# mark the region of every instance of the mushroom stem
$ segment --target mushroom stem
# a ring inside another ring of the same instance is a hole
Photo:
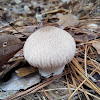
[[[61,74],[63,71],[65,66],[64,66],[57,68],[57,66],[54,70],[54,68],[50,69],[45,69],[39,68],[39,71],[40,75],[46,78],[48,78],[53,75],[53,76],[56,75]]]

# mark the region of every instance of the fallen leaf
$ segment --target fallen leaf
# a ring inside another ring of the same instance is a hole
[[[10,12],[6,11],[2,14],[0,14],[0,21],[3,26],[9,26],[9,22],[10,23],[14,22],[14,20]]]
[[[65,27],[78,25],[79,24],[79,20],[78,19],[75,15],[71,14],[64,15],[62,14],[57,14],[57,18],[59,19],[57,23],[60,27],[61,25]]]
[[[31,74],[33,75],[29,75],[25,77],[18,77],[14,72],[10,80],[6,82],[0,82],[0,88],[2,91],[0,93],[0,99],[3,99],[11,95],[16,93],[17,92],[21,89],[25,89],[24,90],[40,82],[40,77],[37,73],[36,75]]]
[[[100,41],[95,41],[97,42],[93,42],[92,45],[97,51],[99,55],[100,53]]]
[[[86,42],[88,40],[94,40],[92,39],[97,38],[100,37],[96,35],[98,34],[88,34],[90,35],[86,34],[80,34],[76,35],[73,35],[74,39],[77,41],[82,42]]]
[[[28,75],[32,73],[35,73],[37,71],[36,68],[29,66],[31,67],[26,67],[20,68],[17,70],[16,71],[16,72],[19,77],[23,77]]]
[[[1,34],[0,37],[0,68],[5,64],[7,63],[9,59],[13,57],[15,53],[23,47],[23,45],[21,41],[19,39],[12,35],[5,34]]]
[[[91,23],[92,24],[88,24],[86,28],[90,31],[90,33],[91,35],[91,32],[96,31],[99,27],[97,24]]]
[[[87,39],[87,35],[85,34],[81,34],[83,35],[75,35],[73,36],[76,41],[81,42],[85,42]]]
[[[21,26],[19,27],[24,26],[24,22],[22,21],[19,21],[15,22],[16,27],[17,26]]]
[[[4,78],[4,80],[8,80],[9,79],[7,74],[12,73],[12,72],[10,72],[12,68],[12,69],[19,65],[23,59],[14,62],[14,63],[11,64],[7,64],[3,66],[3,69],[2,72],[0,72],[0,79]],[[6,75],[7,77],[5,77]],[[5,77],[5,78],[4,77]],[[6,79],[5,79],[6,78]]]
[[[36,27],[37,26],[28,26],[22,31],[25,33],[33,33],[35,31]]]
[[[0,2],[6,2],[10,0],[8,0],[0,0]]]

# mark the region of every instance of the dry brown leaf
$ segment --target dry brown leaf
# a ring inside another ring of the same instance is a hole
[[[0,37],[0,67],[1,69],[3,65],[7,63],[9,59],[13,57],[15,53],[19,51],[23,46],[23,44],[19,39],[12,35],[6,34],[1,34]]]
[[[16,70],[16,72],[19,77],[23,77],[35,72],[36,72],[36,68],[30,67],[24,67],[22,68],[18,68],[20,69]]]
[[[22,31],[25,33],[33,33],[35,31],[36,27],[34,26],[28,26]]]
[[[56,23],[59,25],[61,25],[65,27],[78,25],[79,24],[79,20],[78,19],[75,15],[71,14],[64,15],[62,14],[57,14],[57,18],[59,18],[58,22]]]
[[[87,34],[89,35],[85,34],[80,34],[76,35],[73,35],[73,36],[75,40],[80,42],[84,42],[88,40],[93,40],[93,39],[98,37],[97,34]]]
[[[100,41],[96,41],[98,42],[93,42],[92,45],[97,51],[99,55],[100,53]]]

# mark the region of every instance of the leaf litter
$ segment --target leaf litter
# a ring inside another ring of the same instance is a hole
[[[100,77],[100,62],[99,58],[100,50],[100,24],[99,26],[100,18],[100,1],[98,0],[87,0],[89,1],[83,0],[50,0],[33,0],[29,1],[25,0],[23,2],[20,0],[8,1],[10,0],[1,0],[0,5],[0,15],[1,17],[5,17],[6,21],[1,18],[0,23],[0,29],[2,29],[1,33],[0,34],[5,34],[5,33],[13,35],[18,38],[24,43],[29,35],[30,35],[39,28],[43,26],[50,25],[54,26],[61,27],[66,31],[68,31],[75,39],[77,47],[77,51],[75,56],[72,61],[68,64],[67,64],[65,69],[63,73],[59,75],[46,79],[42,79],[41,83],[40,80],[35,84],[33,85],[34,81],[29,87],[18,88],[22,86],[20,85],[16,87],[18,87],[17,92],[9,93],[5,90],[5,92],[2,92],[3,90],[2,86],[0,94],[3,93],[3,97],[1,97],[5,100],[14,100],[14,99],[18,100],[18,99],[22,100],[23,98],[27,100],[30,99],[41,100],[52,100],[50,99],[57,100],[66,100],[66,99],[70,100],[74,100],[78,99],[83,100],[99,100],[100,96],[100,78],[98,79],[95,77]],[[33,75],[33,78],[35,78],[35,74],[39,75],[38,74],[37,72],[31,71],[33,67],[29,67],[24,62],[23,52],[21,48],[20,51],[13,57],[8,61],[9,66],[7,67],[3,66],[4,70],[0,73],[0,77],[1,77],[5,78],[6,74],[10,72],[10,73],[15,74],[15,76],[19,78],[17,79],[20,80],[23,78],[28,77]],[[7,82],[3,82],[0,83],[5,84],[10,85],[8,83],[14,76],[12,75],[9,77]],[[15,84],[13,79],[11,83],[11,84]],[[22,81],[22,85],[26,81]],[[20,89],[25,89],[21,92]],[[14,29],[15,27],[18,31],[18,32]],[[28,70],[27,71],[27,66],[30,69]],[[41,17],[36,17],[36,15],[40,16]],[[17,76],[18,72],[20,76]],[[37,78],[36,80],[37,80],[41,78]],[[60,94],[60,97],[57,95]],[[13,27],[11,26],[13,23]],[[5,95],[7,95],[6,99]]]

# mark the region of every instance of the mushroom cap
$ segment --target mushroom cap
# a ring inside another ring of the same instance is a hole
[[[53,68],[61,67],[65,65],[70,62],[73,58],[75,54],[76,50],[76,45],[74,40],[72,36],[67,32],[59,28],[52,26],[47,26],[43,27],[35,32],[31,35],[29,36],[24,45],[23,51],[25,59],[29,62],[29,64],[35,67],[40,68],[46,69],[47,67],[47,69],[51,68],[55,67]]]

